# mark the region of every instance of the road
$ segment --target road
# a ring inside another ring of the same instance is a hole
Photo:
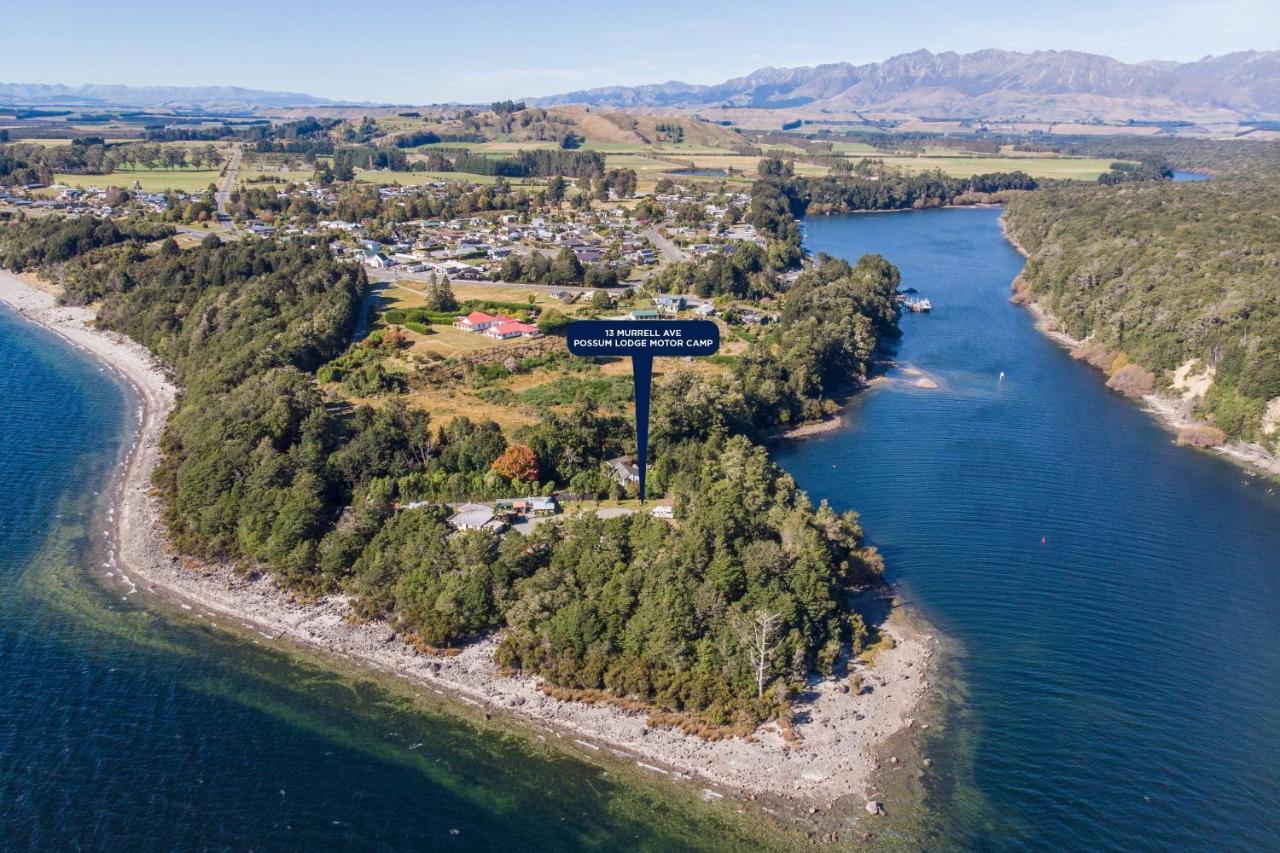
[[[231,159],[228,165],[224,181],[215,196],[217,215],[221,218],[227,216],[226,206],[237,175],[241,157],[241,150],[238,145],[233,148]]]
[[[370,280],[384,282],[426,296],[425,292],[413,288],[410,284],[427,285],[429,273],[415,273],[401,272],[393,268],[389,270],[367,269],[366,273]],[[458,284],[472,284],[488,286],[520,288],[548,293],[561,291],[581,294],[591,294],[595,292],[593,288],[565,285],[548,285],[514,282],[480,280],[474,281],[458,280]]]
[[[656,227],[651,227],[644,232],[646,237],[666,260],[676,262],[689,260],[687,255],[661,234]]]

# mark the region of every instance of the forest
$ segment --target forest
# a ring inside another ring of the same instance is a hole
[[[984,174],[968,178],[952,178],[937,170],[910,175],[881,175],[877,179],[831,176],[816,178],[793,177],[783,182],[780,187],[792,201],[795,214],[845,213],[854,211],[916,209],[957,204],[985,203],[1005,200],[1006,191],[1037,189],[1038,181],[1020,171]]]
[[[183,392],[162,440],[164,458],[155,478],[171,539],[184,553],[271,573],[302,596],[348,592],[361,618],[382,617],[406,641],[427,649],[453,647],[505,628],[498,661],[507,670],[539,675],[554,689],[589,692],[646,705],[670,724],[747,731],[762,719],[787,719],[789,699],[807,672],[831,672],[842,652],[857,652],[867,640],[865,626],[843,604],[846,591],[877,578],[882,561],[863,541],[856,515],[813,505],[755,441],[783,425],[832,410],[834,396],[865,371],[880,336],[897,333],[892,304],[898,273],[880,258],[865,258],[854,266],[824,258],[784,296],[781,320],[727,375],[710,382],[679,371],[655,387],[652,438],[656,462],[650,483],[673,497],[682,525],[640,515],[604,520],[589,515],[539,527],[534,534],[450,531],[445,502],[557,491],[603,496],[616,490],[604,461],[636,447],[631,420],[617,411],[611,383],[574,383],[582,392],[566,411],[547,407],[538,423],[505,433],[495,424],[460,417],[438,424],[391,388],[377,389],[375,404],[353,406],[333,397],[316,378],[340,364],[374,365],[395,337],[382,331],[350,343],[366,279],[360,267],[333,259],[325,246],[262,240],[222,243],[215,235],[186,250],[168,238],[150,244],[106,233],[111,224],[84,218],[82,252],[56,260],[7,248],[10,266],[56,268],[70,302],[100,302],[100,324],[133,336],[172,368]],[[753,668],[746,638],[763,623],[768,626],[770,655]],[[5,245],[39,238],[33,225],[25,228]],[[397,511],[396,503],[427,500],[429,507]]]
[[[1214,370],[1214,382],[1201,406],[1201,413],[1231,437],[1264,442],[1276,449],[1277,435],[1263,432],[1266,403],[1280,396],[1280,207],[1274,191],[1276,172],[1255,172],[1190,183],[1125,182],[1112,186],[1057,186],[1017,197],[1007,208],[1006,221],[1011,233],[1031,253],[1020,282],[1027,295],[1052,311],[1070,334],[1106,348],[1110,356],[1105,368],[1113,374],[1130,361],[1155,374],[1155,385],[1167,387],[1173,371],[1191,359]]]

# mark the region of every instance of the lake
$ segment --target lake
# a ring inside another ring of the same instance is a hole
[[[933,313],[904,316],[896,360],[935,379],[936,391],[895,381],[865,393],[853,403],[844,429],[785,447],[776,457],[816,499],[859,510],[869,535],[885,554],[888,576],[946,637],[949,653],[938,692],[940,722],[924,746],[934,765],[927,775],[928,811],[917,841],[930,845],[1003,849],[1275,850],[1280,836],[1280,519],[1280,487],[1205,453],[1178,448],[1150,417],[1105,387],[1099,375],[1035,331],[1030,313],[1009,303],[1009,284],[1023,262],[1002,237],[995,208],[811,217],[805,224],[806,247],[850,260],[877,251],[902,269],[904,283],[932,301]]]
[[[608,768],[585,762],[470,715],[461,716],[416,690],[271,649],[183,614],[159,613],[136,596],[127,601],[88,574],[105,571],[90,532],[104,529],[100,492],[128,448],[134,405],[130,389],[88,357],[0,307],[0,592],[0,850],[592,850],[755,849],[779,843],[777,836],[742,821],[731,803],[703,804],[697,787],[645,781],[631,765]]]
[[[996,209],[957,209],[811,219],[805,224],[808,247],[848,258],[881,251],[934,306],[933,314],[905,316],[896,358],[936,379],[936,390],[892,382],[857,398],[843,430],[778,449],[778,459],[816,497],[859,510],[904,597],[946,636],[929,736],[926,808],[902,842],[938,848],[1259,850],[1274,848],[1280,827],[1280,502],[1265,483],[1210,455],[1179,449],[1145,414],[1105,389],[1098,376],[1035,332],[1028,313],[1008,303],[1008,286],[1022,262],[1000,236]],[[272,648],[108,590],[88,574],[103,569],[90,532],[103,524],[98,495],[127,448],[134,404],[130,390],[88,358],[0,307],[0,702],[0,847],[18,849],[348,850],[357,849],[573,850],[758,849],[781,842],[737,818],[732,803],[702,804],[695,788],[651,783],[624,768],[593,765],[490,723],[458,715],[417,691]]]

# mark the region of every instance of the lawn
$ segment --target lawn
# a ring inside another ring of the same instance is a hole
[[[220,171],[209,169],[139,169],[118,170],[108,175],[82,175],[62,173],[55,173],[53,182],[81,188],[115,186],[132,189],[136,180],[145,192],[161,192],[167,190],[174,190],[192,193],[202,191],[212,184],[220,182]]]

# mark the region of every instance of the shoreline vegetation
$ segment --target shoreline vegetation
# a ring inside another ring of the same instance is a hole
[[[1258,444],[1239,440],[1228,441],[1228,435],[1196,415],[1191,396],[1177,397],[1141,386],[1128,390],[1118,387],[1113,380],[1108,380],[1108,386],[1130,398],[1175,436],[1174,441],[1179,445],[1213,452],[1250,471],[1280,479],[1280,457]],[[1011,283],[1011,301],[1027,309],[1033,316],[1037,330],[1071,353],[1073,357],[1087,362],[1105,372],[1091,356],[1096,350],[1091,349],[1089,338],[1079,338],[1067,332],[1061,319],[1035,295],[1024,279],[1025,268]],[[1002,233],[1011,246],[1027,260],[1032,256],[1010,228],[1004,215],[999,220]]]
[[[175,554],[165,533],[162,508],[150,484],[161,459],[162,434],[179,395],[157,360],[142,346],[117,333],[93,328],[94,312],[89,308],[58,306],[49,291],[6,272],[0,274],[0,297],[22,316],[49,329],[124,375],[140,399],[140,427],[119,484],[115,516],[116,557],[97,574],[132,594],[141,588],[186,610],[200,609],[220,615],[227,626],[269,641],[296,642],[406,678],[486,714],[499,713],[518,718],[534,732],[545,730],[588,755],[604,749],[614,757],[634,761],[638,769],[702,786],[709,798],[727,793],[800,811],[860,814],[880,762],[876,754],[887,739],[917,726],[913,716],[928,685],[928,666],[936,651],[936,638],[897,609],[880,627],[881,640],[867,655],[874,663],[850,662],[850,676],[838,679],[810,673],[804,694],[793,704],[799,720],[786,727],[770,721],[747,737],[709,739],[650,724],[647,707],[600,700],[601,695],[540,689],[542,679],[528,674],[514,677],[501,674],[493,658],[500,642],[494,633],[456,653],[428,654],[401,642],[383,619],[354,619],[351,596],[331,593],[306,604],[263,572],[242,575],[229,564],[200,561]],[[551,692],[588,701],[564,701]],[[881,581],[878,595],[892,596]]]

